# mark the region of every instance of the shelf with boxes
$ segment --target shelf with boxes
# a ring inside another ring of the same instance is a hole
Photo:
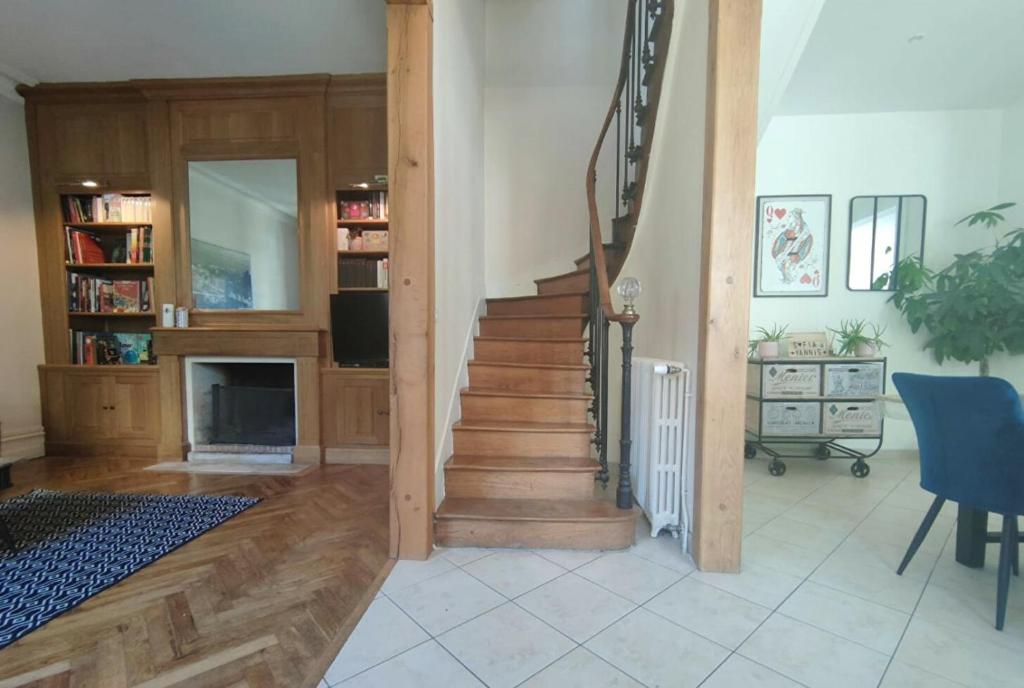
[[[337,288],[339,292],[361,290],[384,290],[388,289],[389,257],[388,196],[387,186],[366,184],[337,192],[337,243],[338,277]]]
[[[745,451],[747,458],[753,458],[760,449],[772,459],[768,469],[773,476],[785,473],[783,458],[801,458],[808,455],[793,452],[792,445],[811,445],[815,458],[826,459],[831,457],[855,459],[851,471],[856,477],[865,477],[871,471],[865,459],[875,454],[881,446],[883,434],[882,408],[879,400],[885,389],[886,358],[829,357],[825,358],[778,358],[752,359],[748,365],[745,435]],[[841,440],[861,439],[873,441],[875,449],[866,452],[846,445]]]
[[[150,329],[154,322],[156,312],[153,297],[154,275],[153,232],[150,194],[141,192],[93,194],[65,194],[60,197],[64,251],[65,295],[69,342],[69,362],[76,365],[133,365],[153,363]]]

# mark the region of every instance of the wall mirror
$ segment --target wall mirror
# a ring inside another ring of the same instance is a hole
[[[297,165],[293,158],[240,160],[188,161],[189,244],[193,301],[196,309],[215,310],[298,311],[300,303]]]
[[[878,280],[884,275],[890,274],[898,262],[910,256],[923,257],[926,210],[926,198],[922,195],[858,196],[851,199],[850,207],[848,277],[847,285],[850,290],[879,291],[891,291],[893,287],[892,280]]]

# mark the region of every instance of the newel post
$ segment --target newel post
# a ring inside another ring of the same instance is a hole
[[[633,505],[633,499],[630,472],[631,468],[631,379],[633,346],[632,341],[633,328],[639,319],[633,303],[642,291],[640,282],[635,278],[627,277],[615,288],[625,303],[622,314],[618,318],[622,331],[622,373],[619,478],[616,495],[617,506],[621,509],[630,509]]]

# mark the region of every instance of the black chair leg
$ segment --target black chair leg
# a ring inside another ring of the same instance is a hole
[[[1011,520],[1013,528],[1012,539],[1012,558],[1011,560],[1013,576],[1019,576],[1020,571],[1019,562],[1019,554],[1020,532],[1016,516],[1011,516]]]
[[[0,541],[9,549],[16,552],[16,543],[5,522],[0,518]]]
[[[910,545],[897,571],[898,575],[902,575],[919,548],[923,541],[926,537],[946,500],[937,496],[933,502],[914,536]]]
[[[1013,552],[1017,549],[1015,516],[1004,516],[1001,537],[997,584],[997,599],[996,622],[995,626],[997,630],[1003,630],[1005,620],[1010,574],[1012,566]]]

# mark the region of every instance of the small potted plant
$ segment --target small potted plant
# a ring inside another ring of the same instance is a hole
[[[839,329],[828,328],[837,336],[836,342],[838,346],[837,353],[844,356],[869,357],[876,356],[887,343],[881,338],[885,331],[885,327],[880,328],[875,324],[862,320],[842,320]],[[867,332],[870,326],[871,334]]]
[[[778,357],[780,355],[779,346],[780,342],[787,332],[787,326],[781,326],[773,324],[770,328],[760,327],[757,328],[755,338],[750,341],[749,346],[749,353],[752,358],[756,352],[757,357],[762,359]]]

